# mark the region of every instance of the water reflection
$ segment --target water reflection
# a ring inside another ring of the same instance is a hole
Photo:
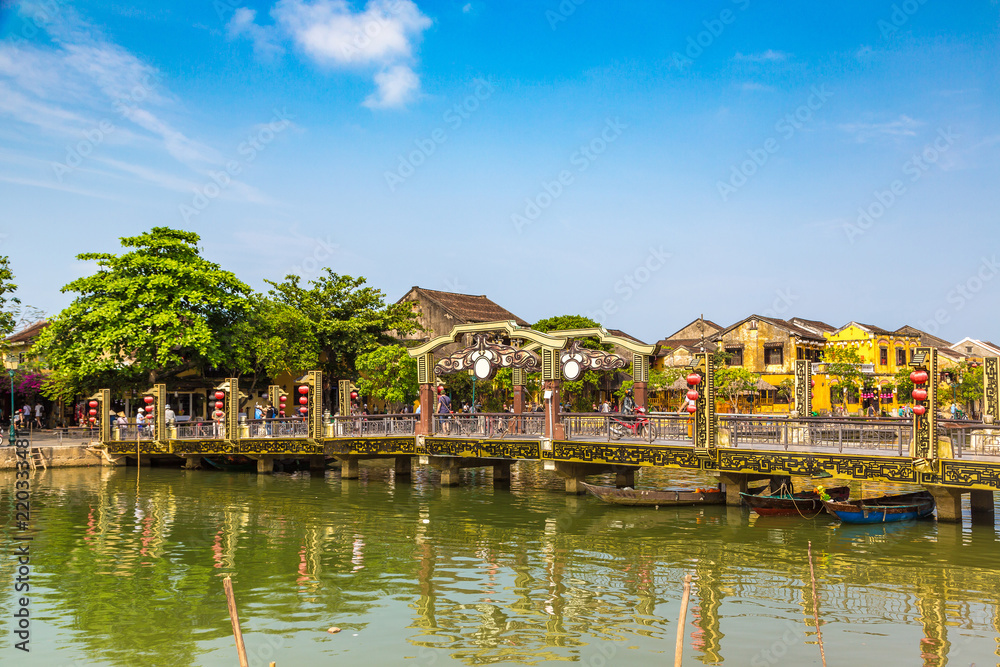
[[[233,576],[248,646],[257,664],[285,664],[399,662],[475,664],[578,662],[585,664],[663,664],[672,653],[683,573],[693,572],[695,584],[685,635],[687,660],[710,664],[760,665],[813,663],[817,656],[805,543],[812,542],[820,591],[824,638],[831,664],[993,664],[998,650],[998,541],[995,527],[966,527],[929,522],[845,527],[827,519],[761,518],[727,507],[643,509],[606,506],[588,497],[568,497],[556,491],[561,484],[533,466],[514,466],[510,490],[493,489],[483,471],[468,471],[460,488],[435,487],[436,474],[416,469],[413,480],[398,483],[389,467],[363,468],[361,480],[342,481],[334,472],[324,477],[153,470],[53,470],[35,477],[35,635],[52,638],[34,648],[26,664],[189,665],[232,664],[234,658],[221,577]],[[668,473],[645,470],[639,483],[667,485]],[[704,484],[711,480],[675,473],[669,482]],[[6,498],[5,531],[10,535],[13,504]],[[0,597],[9,610],[13,593],[5,586]],[[1,637],[0,650],[12,651],[10,637]],[[324,632],[332,624],[345,630],[334,637]],[[11,476],[0,490],[7,497],[14,484]],[[0,568],[11,578],[14,567],[5,561]]]

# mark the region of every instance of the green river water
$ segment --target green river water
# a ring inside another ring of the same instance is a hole
[[[441,488],[435,472],[415,467],[413,478],[396,480],[389,464],[363,464],[361,480],[342,480],[335,470],[322,476],[124,468],[60,469],[34,474],[31,493],[30,654],[15,649],[15,626],[14,474],[0,472],[5,552],[2,562],[0,665],[238,665],[222,582],[232,576],[251,665],[461,665],[503,664],[672,665],[684,573],[696,578],[684,630],[684,665],[821,665],[813,618],[807,542],[812,545],[828,665],[996,665],[1000,659],[1000,554],[996,526],[947,525],[931,521],[870,527],[842,526],[827,518],[760,519],[741,508],[626,508],[563,494],[561,479],[533,464],[515,464],[509,489],[493,488],[489,470],[464,470],[461,487]],[[637,486],[711,485],[714,479],[675,471],[643,470]]]

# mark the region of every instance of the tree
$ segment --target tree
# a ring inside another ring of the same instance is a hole
[[[85,253],[77,256],[78,260],[97,262],[97,273],[68,283],[61,291],[79,294],[71,304],[52,319],[50,325],[39,337],[33,352],[45,358],[52,371],[42,391],[50,398],[72,398],[76,393],[93,391],[97,386],[145,389],[149,385],[167,379],[185,370],[231,365],[233,326],[247,316],[250,288],[227,271],[201,257],[196,233],[157,226],[140,236],[120,238],[122,247],[132,249],[120,255],[108,253]]]
[[[12,296],[7,296],[17,290],[17,285],[13,283],[14,275],[10,266],[8,256],[0,256],[0,337],[5,338],[13,332],[18,322],[17,313],[17,307],[8,311],[8,303],[20,305],[19,298]]]
[[[382,400],[393,408],[393,412],[402,405],[412,403],[419,391],[416,360],[410,357],[405,347],[398,345],[387,345],[378,347],[357,357],[356,366],[359,375],[356,384],[362,395]]]
[[[756,386],[760,376],[743,367],[737,366],[717,368],[715,372],[715,381],[717,390],[733,408],[735,412],[739,415],[739,396],[749,392],[756,392]]]
[[[266,281],[272,288],[269,293],[270,297],[299,311],[308,319],[323,355],[322,366],[330,378],[353,378],[357,375],[356,363],[358,356],[371,351],[381,345],[390,345],[398,341],[389,332],[404,335],[417,330],[416,316],[409,303],[385,304],[383,293],[376,288],[365,286],[365,278],[340,275],[327,268],[326,274],[308,283],[308,287],[300,285],[300,277],[289,274],[282,283]]]
[[[828,374],[837,378],[835,385],[846,403],[848,395],[856,395],[864,380],[864,376],[861,371],[863,360],[856,349],[850,347],[846,348],[839,348],[833,347],[826,350],[825,357]]]
[[[951,380],[950,387],[954,394],[954,400],[965,407],[966,414],[971,416],[973,404],[982,399],[984,394],[983,369],[982,365],[974,365],[964,360],[946,371]]]
[[[233,331],[232,346],[235,370],[252,378],[248,393],[253,396],[260,380],[267,378],[273,379],[284,373],[296,374],[317,367],[319,363],[319,344],[312,329],[311,322],[299,311],[283,303],[258,295],[251,300],[250,310],[246,319],[236,324]]]

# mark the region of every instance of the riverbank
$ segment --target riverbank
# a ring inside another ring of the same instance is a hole
[[[102,457],[100,452],[89,448],[89,443],[75,443],[48,441],[44,439],[32,440],[32,447],[37,449],[41,454],[47,468],[89,467],[102,465]],[[17,461],[15,447],[5,446],[0,449],[0,470],[7,470],[16,468]]]

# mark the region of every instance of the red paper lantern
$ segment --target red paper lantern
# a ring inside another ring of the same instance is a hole
[[[813,398],[814,397],[813,392],[810,392],[809,394],[810,398]]]
[[[439,394],[443,394],[444,390],[444,388],[442,385],[438,385],[437,389],[437,393]]]
[[[283,406],[286,404],[286,396],[281,396],[279,399],[279,404]]]
[[[701,381],[701,376],[696,373],[690,373],[686,379],[688,384],[692,386],[697,386]]]
[[[152,396],[144,396],[144,401],[147,405],[151,405],[154,401],[154,397]]]
[[[686,409],[690,413],[694,413],[697,409],[695,405],[691,404],[689,404]]]
[[[217,391],[214,396],[217,401],[221,401],[225,399],[225,393],[221,391]]]
[[[688,400],[693,401],[697,401],[699,398],[699,394],[696,390],[692,389],[687,392],[686,396],[687,396]]]
[[[299,409],[300,414],[305,415],[308,413],[308,409],[304,407],[303,407]]]
[[[815,387],[816,382],[815,379],[811,379],[811,387]]]
[[[285,417],[285,412],[282,408],[282,410],[279,410],[279,416],[281,417]]]
[[[100,405],[99,404],[97,400],[91,400],[88,404],[90,408],[96,408]]]
[[[923,370],[915,370],[910,375],[910,380],[915,384],[923,384],[927,382],[929,378],[928,373]]]
[[[917,401],[925,401],[928,397],[928,393],[926,389],[920,388],[915,388],[911,393],[912,398]]]
[[[221,411],[224,407],[224,402],[218,400],[215,404],[216,409]]]
[[[298,387],[298,392],[303,395],[307,394],[309,392],[309,388],[307,385],[303,385]]]
[[[90,417],[89,420],[91,423],[95,423],[96,422],[96,418],[94,417]]]
[[[89,411],[89,415],[92,416],[96,416],[97,414],[97,410],[93,408],[92,407]]]
[[[913,409],[914,414],[923,416],[924,415],[926,411],[926,407],[922,405],[917,405],[913,407]]]
[[[299,403],[304,406],[308,404],[308,397],[304,396],[303,396],[299,398]]]
[[[350,398],[353,400],[357,400],[358,398],[358,394],[356,391],[352,391],[350,394]]]

